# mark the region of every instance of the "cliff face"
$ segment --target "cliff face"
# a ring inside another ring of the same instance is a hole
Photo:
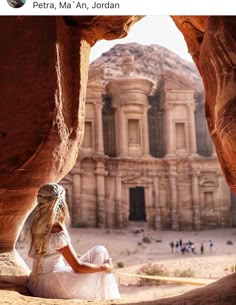
[[[236,165],[235,161],[236,157],[236,123],[235,119],[236,111],[236,96],[235,92],[236,82],[236,72],[235,68],[236,62],[236,20],[235,16],[214,16],[210,17],[202,16],[175,16],[173,18],[177,26],[183,34],[190,52],[203,80],[206,96],[205,101],[206,113],[206,117],[208,125],[220,163],[226,179],[233,192],[236,193]]]
[[[134,43],[129,43],[127,44],[117,44],[107,52],[103,53],[100,57],[91,63],[89,73],[90,79],[96,78],[96,74],[93,72],[97,69],[103,69],[103,75],[98,76],[107,79],[117,77],[123,75],[122,69],[124,56],[128,53],[133,56],[134,61],[133,66],[133,74],[150,79],[157,85],[162,74],[169,76],[180,84],[182,83],[185,88],[191,87],[197,90],[202,90],[203,86],[199,72],[194,64],[183,59],[179,56],[164,47],[157,45],[151,45],[147,46]]]

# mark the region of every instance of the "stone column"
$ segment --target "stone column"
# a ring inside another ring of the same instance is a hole
[[[117,147],[118,152],[118,156],[126,156],[127,154],[128,149],[127,132],[126,124],[124,115],[123,110],[119,105],[116,109],[117,113],[116,135]]]
[[[80,198],[81,194],[81,176],[82,172],[80,169],[79,164],[77,164],[76,167],[73,168],[72,172],[73,176],[72,193],[73,198],[72,201],[72,225],[74,225],[74,226],[79,223],[83,219],[81,202]]]
[[[127,123],[129,119],[143,120],[141,127],[141,135],[143,136],[142,140],[143,147],[140,147],[140,151],[139,154],[143,153],[149,156],[149,141],[148,137],[144,137],[144,135],[148,135],[148,122],[147,117],[148,101],[148,97],[151,91],[153,84],[148,79],[135,77],[128,77],[124,78],[119,78],[111,80],[107,85],[106,88],[108,94],[112,99],[112,105],[116,110],[115,116],[116,120],[117,140],[118,156],[128,156],[128,128]]]
[[[154,221],[154,225],[156,230],[160,230],[161,228],[161,212],[159,198],[159,176],[157,175],[153,177],[153,181],[154,197],[154,208],[155,212]]]
[[[124,199],[123,206],[123,227],[126,228],[128,227],[129,223],[129,186],[128,184],[124,184],[124,189],[123,187],[124,192],[123,201]]]
[[[149,228],[151,228],[153,227],[154,211],[152,197],[152,184],[146,184],[144,188],[145,194],[145,202],[146,216],[146,220]]]
[[[172,229],[176,231],[179,230],[179,224],[178,205],[177,184],[176,177],[177,176],[176,171],[176,166],[175,162],[171,161],[171,162],[169,165],[169,172],[170,190],[170,197],[171,209],[171,213]]]
[[[98,161],[97,163],[97,167],[95,172],[96,176],[97,199],[97,203],[96,220],[96,224],[98,228],[104,228],[106,220],[105,219],[105,177],[106,173],[104,169],[104,164],[102,161]]]
[[[189,120],[189,134],[188,132],[189,152],[191,153],[195,153],[197,152],[196,137],[195,120],[194,112],[195,108],[196,107],[192,104],[190,104],[189,106],[188,104]]]
[[[173,155],[175,150],[173,146],[173,132],[172,121],[171,108],[171,104],[167,104],[164,106],[165,112],[165,121],[164,125],[165,129],[165,136],[166,140],[165,142],[166,150],[166,154],[169,155]]]
[[[201,228],[200,211],[199,192],[199,177],[200,171],[197,169],[193,169],[192,172],[192,194],[193,212],[193,228],[196,230],[200,230]]]
[[[149,106],[144,106],[143,121],[143,134],[142,132],[143,144],[144,144],[143,149],[144,156],[149,157],[150,157],[150,153],[149,140],[149,136],[148,121],[148,117],[147,112],[149,108]]]
[[[123,226],[123,217],[122,200],[122,188],[121,173],[117,173],[116,180],[116,186],[115,203],[115,208],[116,224],[116,228],[122,228]]]
[[[103,131],[102,114],[103,103],[102,102],[98,102],[93,105],[95,105],[96,121],[95,139],[95,150],[96,154],[104,155],[104,148]]]
[[[124,156],[128,154],[128,148],[127,131],[127,122],[126,122],[123,110],[123,108],[120,108],[119,117],[119,121],[120,139],[120,156]]]

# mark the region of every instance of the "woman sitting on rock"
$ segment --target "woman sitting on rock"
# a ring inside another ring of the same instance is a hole
[[[95,246],[79,258],[78,257],[73,247],[68,233],[66,227],[69,223],[69,213],[67,205],[65,201],[65,189],[61,186],[55,183],[46,184],[40,188],[37,197],[38,204],[35,213],[31,228],[31,234],[32,238],[29,252],[29,256],[33,258],[33,265],[28,284],[28,288],[32,295],[39,297],[67,299],[74,298],[89,300],[104,300],[119,299],[120,297],[116,281],[111,273],[112,269],[111,260],[105,247],[103,246]]]

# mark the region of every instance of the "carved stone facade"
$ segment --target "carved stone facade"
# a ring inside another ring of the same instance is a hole
[[[203,101],[197,100],[194,89],[179,83],[174,79],[161,75],[157,86],[152,80],[132,74],[132,60],[127,60],[127,53],[124,63],[128,65],[123,68],[123,76],[108,79],[103,82],[95,82],[90,78],[88,85],[86,105],[85,133],[78,159],[74,168],[61,182],[67,190],[67,199],[72,215],[72,224],[76,226],[85,225],[102,228],[126,228],[133,223],[147,223],[148,227],[156,229],[189,230],[197,230],[209,228],[230,226],[232,222],[231,208],[232,204],[231,192],[225,181],[218,161],[209,138],[205,121],[201,118],[201,114]]]

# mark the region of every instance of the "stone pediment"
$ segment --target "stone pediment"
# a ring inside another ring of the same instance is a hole
[[[200,177],[199,182],[200,186],[207,187],[209,186],[213,187],[217,187],[218,185],[218,180],[217,176],[216,176],[213,174],[204,174]]]
[[[122,179],[122,183],[127,184],[132,184],[143,185],[153,183],[153,180],[149,178],[145,177],[144,177],[139,174],[140,175],[134,175],[125,177]]]

